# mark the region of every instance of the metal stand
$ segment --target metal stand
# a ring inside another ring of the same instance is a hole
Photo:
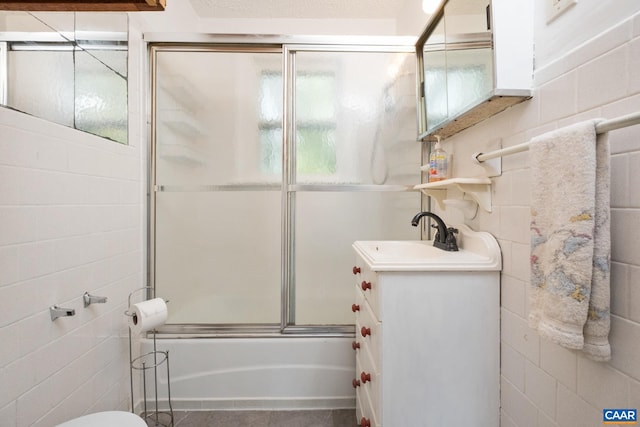
[[[134,359],[132,349],[132,337],[131,328],[129,328],[129,345],[130,367],[131,395],[131,404],[132,412],[135,412],[133,370],[142,371],[143,401],[143,411],[140,415],[148,425],[153,426],[174,427],[174,416],[171,401],[171,397],[169,363],[169,351],[158,351],[156,344],[156,333],[155,329],[151,332],[153,336],[153,351],[140,355]],[[158,403],[158,367],[163,364],[167,365],[166,366],[168,401],[169,411],[160,411]],[[151,411],[148,409],[147,386],[147,371],[153,370],[153,381],[155,410]],[[150,290],[155,294],[155,290],[151,287],[147,286],[129,293],[128,308],[124,315],[130,316],[134,315],[130,312],[131,304],[131,298],[134,293],[144,290]]]

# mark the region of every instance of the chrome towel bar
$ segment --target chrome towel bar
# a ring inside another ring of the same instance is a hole
[[[599,134],[626,127],[640,124],[640,112],[636,112],[616,118],[599,122],[596,126],[596,133]],[[529,150],[529,142],[502,149],[476,155],[475,158],[478,162],[483,162],[492,159]]]

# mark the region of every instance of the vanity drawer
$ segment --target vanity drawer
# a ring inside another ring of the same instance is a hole
[[[377,370],[379,370],[381,358],[381,323],[377,321],[368,303],[365,302],[360,305],[360,309],[357,313],[356,318],[356,324],[355,339],[360,345],[360,352],[365,350],[371,354],[372,361]]]
[[[361,426],[362,419],[368,420],[371,427],[381,427],[381,425],[376,417],[371,403],[365,390],[361,392],[356,394],[356,425]]]
[[[363,416],[370,420],[371,426],[378,426],[378,420],[381,420],[380,415],[381,377],[380,373],[376,371],[375,367],[371,359],[371,354],[363,348],[356,356],[356,373],[360,382],[357,388],[357,394],[362,405],[361,414],[358,418],[359,422]]]
[[[378,275],[373,271],[368,268],[366,263],[362,259],[358,257],[354,268],[355,276],[356,280],[356,284],[365,297],[365,298],[369,303],[376,317],[379,318],[379,304]]]

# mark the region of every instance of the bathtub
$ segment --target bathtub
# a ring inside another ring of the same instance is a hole
[[[338,337],[279,337],[275,338],[217,338],[157,339],[157,350],[169,352],[171,401],[174,410],[259,409],[330,409],[355,408],[355,392],[352,386],[355,370],[355,356],[351,346],[352,338]],[[161,408],[167,408],[166,368],[162,367],[158,371],[158,395]],[[151,339],[142,339],[142,352],[151,351],[154,347]],[[153,381],[153,371],[147,374],[147,381]],[[134,371],[134,377],[142,374]]]

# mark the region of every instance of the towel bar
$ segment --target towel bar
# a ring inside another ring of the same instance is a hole
[[[612,119],[599,122],[596,126],[596,133],[599,134],[626,127],[640,124],[640,112],[636,112],[627,115]],[[527,151],[529,148],[529,142],[528,142],[506,148],[485,153],[481,153],[474,156],[474,159],[479,162],[483,162],[495,158],[517,153]]]

